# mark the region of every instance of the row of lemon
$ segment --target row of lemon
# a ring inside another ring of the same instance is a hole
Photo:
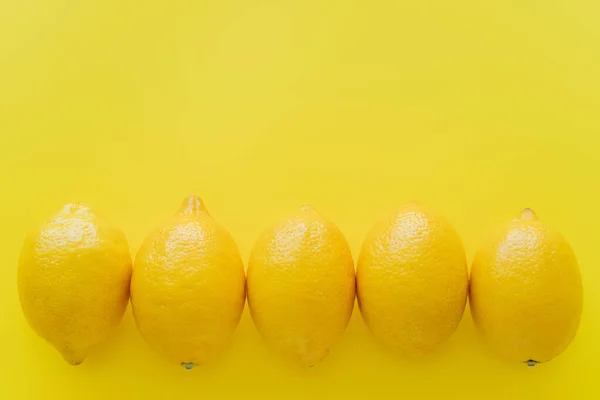
[[[476,325],[490,344],[503,358],[533,364],[551,359],[567,348],[578,328],[582,303],[582,285],[577,262],[571,248],[562,236],[548,228],[528,208],[489,237],[475,257],[469,278],[464,249],[457,233],[445,218],[416,203],[410,203],[377,223],[366,237],[355,268],[347,241],[338,228],[308,205],[266,230],[259,238],[251,254],[246,277],[239,251],[231,235],[211,217],[199,197],[189,196],[176,215],[146,238],[132,265],[126,237],[95,214],[84,204],[70,204],[25,241],[19,264],[19,293],[24,312],[33,329],[56,347],[70,364],[80,364],[97,344],[104,341],[121,320],[130,297],[137,327],[149,344],[168,359],[189,368],[214,358],[227,342],[238,323],[247,297],[252,318],[261,335],[285,356],[309,367],[323,359],[344,331],[352,313],[356,296],[365,322],[378,340],[397,353],[413,356],[431,352],[452,335],[462,317],[468,296]]]

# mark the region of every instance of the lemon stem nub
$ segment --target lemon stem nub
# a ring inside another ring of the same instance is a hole
[[[202,200],[198,197],[194,195],[191,195],[184,200],[180,209],[181,213],[186,214],[198,214],[202,212],[207,212],[206,208]]]
[[[193,362],[182,362],[181,365],[184,366],[187,371],[191,370],[196,364]]]
[[[533,360],[529,359],[531,360],[526,361],[527,366],[530,368],[536,367],[535,366],[538,362],[534,360]]]
[[[537,218],[537,216],[534,211],[530,208],[525,208],[521,213],[520,218],[523,220],[536,220]]]

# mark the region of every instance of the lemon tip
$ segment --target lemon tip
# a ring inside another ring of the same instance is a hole
[[[197,214],[201,212],[207,212],[206,208],[203,201],[196,195],[192,194],[185,198],[180,208],[180,212],[184,214]]]
[[[65,204],[61,210],[62,213],[74,213],[78,211],[84,210],[88,210],[90,208],[87,202],[72,202],[70,203]]]
[[[520,214],[520,219],[525,220],[533,220],[537,219],[537,216],[535,212],[530,208],[526,208],[522,210]]]

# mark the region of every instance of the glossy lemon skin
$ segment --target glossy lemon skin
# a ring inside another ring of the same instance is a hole
[[[132,304],[135,320],[140,332],[153,349],[172,362],[183,365],[187,368],[212,361],[227,344],[241,317],[245,301],[245,276],[242,261],[236,243],[228,231],[212,218],[198,197],[191,196],[183,202],[180,210],[173,218],[146,238],[136,257],[131,286]]]
[[[493,351],[506,360],[518,362],[544,362],[552,359],[564,351],[575,337],[579,325],[583,299],[583,291],[578,263],[570,246],[561,234],[549,228],[530,210],[526,209],[516,218],[494,232],[482,246],[476,255],[471,270],[470,306],[475,324]]]
[[[257,328],[264,338],[287,358],[303,366],[314,366],[326,357],[330,350],[343,334],[353,311],[355,296],[355,270],[349,246],[337,226],[323,217],[310,206],[306,206],[266,230],[258,240],[252,252],[248,269],[248,298],[251,314]]]
[[[435,350],[454,333],[462,317],[466,303],[468,290],[468,273],[464,249],[459,236],[447,220],[430,209],[415,203],[410,203],[376,223],[365,239],[357,264],[357,294],[362,315],[367,325],[377,339],[392,351],[405,356],[423,356]]]
[[[21,305],[29,324],[39,335],[50,342],[63,356],[68,363],[75,365],[82,363],[95,346],[105,341],[120,322],[128,304],[131,269],[131,259],[127,241],[123,233],[110,225],[83,203],[69,204],[37,231],[28,236],[22,249],[18,270],[18,283]]]

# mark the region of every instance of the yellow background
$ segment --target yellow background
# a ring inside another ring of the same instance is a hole
[[[0,399],[96,399],[255,398],[259,399],[364,398],[597,398],[600,325],[599,208],[598,173],[600,169],[600,3],[593,0],[326,1],[322,0],[241,1],[0,0],[0,366]],[[553,362],[530,369],[496,360],[480,342],[467,310],[458,332],[437,354],[418,363],[391,357],[371,339],[357,310],[343,339],[319,367],[303,371],[282,362],[264,347],[246,312],[230,348],[217,363],[188,372],[155,356],[138,334],[129,311],[117,335],[79,367],[72,367],[27,327],[19,307],[16,285],[16,263],[25,232],[58,210],[67,201],[86,201],[121,227],[128,236],[133,254],[149,231],[176,210],[183,198],[193,192],[202,197],[213,215],[232,232],[246,261],[256,237],[273,218],[309,202],[338,225],[347,236],[355,258],[367,230],[382,212],[412,199],[434,206],[451,220],[463,238],[469,261],[488,228],[529,206],[570,241],[580,261],[584,282],[585,309],[579,334],[569,349]]]

